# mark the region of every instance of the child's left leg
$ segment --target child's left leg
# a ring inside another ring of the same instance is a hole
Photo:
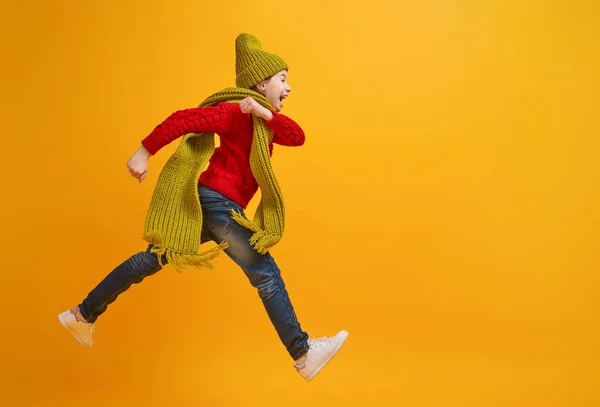
[[[339,351],[347,336],[347,332],[342,330],[335,336],[330,338],[308,339],[307,333],[302,330],[295,313],[286,289],[279,269],[272,256],[268,253],[261,255],[252,247],[249,241],[253,233],[240,225],[231,218],[231,209],[238,211],[244,216],[244,212],[241,207],[216,191],[200,186],[200,199],[203,209],[204,225],[216,242],[227,241],[230,245],[225,251],[229,257],[241,267],[252,285],[256,288],[270,319],[287,351],[296,363],[295,367],[306,381],[310,381],[331,359]]]
[[[241,267],[252,284],[257,290],[269,317],[289,355],[295,360],[299,358],[308,351],[308,335],[302,330],[295,313],[279,270],[272,256],[268,253],[264,255],[259,254],[249,243],[252,232],[240,225],[231,218],[231,209],[244,213],[241,207],[218,192],[200,185],[199,190],[205,227],[216,242],[227,241],[230,245],[224,252]]]
[[[331,338],[308,339],[308,335],[301,328],[293,308],[278,267],[273,258],[269,253],[262,255],[255,250],[249,243],[252,232],[240,225],[231,218],[231,208],[244,213],[240,206],[214,191],[201,188],[200,192],[201,196],[200,200],[203,206],[204,224],[218,243],[226,239],[230,246],[224,251],[243,269],[251,283],[257,290],[260,297],[281,341],[294,361],[296,369],[301,376],[307,381],[311,381],[335,355],[340,350],[349,333],[343,330]]]
[[[239,238],[230,233],[228,240],[230,247],[225,250],[229,257],[240,266],[248,278],[252,286],[257,289],[258,294],[270,319],[289,355],[295,360],[301,358],[309,350],[307,333],[303,331],[295,313],[279,269],[273,257],[268,253],[262,256],[252,248],[248,250],[237,244],[235,240]]]

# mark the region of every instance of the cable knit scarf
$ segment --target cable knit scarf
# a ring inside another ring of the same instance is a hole
[[[146,218],[143,239],[154,245],[152,252],[156,253],[162,266],[161,256],[165,253],[168,262],[179,272],[186,266],[213,268],[211,261],[229,246],[225,240],[212,249],[199,253],[202,225],[202,212],[198,195],[197,185],[200,174],[207,164],[215,149],[214,133],[191,133],[184,135],[178,148],[166,163],[159,176]],[[258,116],[252,115],[254,128],[250,159],[251,170],[261,190],[261,199],[253,219],[249,220],[240,213],[232,210],[232,219],[253,232],[250,242],[259,253],[264,254],[281,239],[284,229],[284,216],[285,208],[282,194],[272,168],[268,146],[273,137],[273,133]],[[208,97],[199,107],[213,106],[222,102],[238,103],[243,99],[250,96],[263,106],[272,109],[272,104],[261,94],[245,88],[227,88]]]

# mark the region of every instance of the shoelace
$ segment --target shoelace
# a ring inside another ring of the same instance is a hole
[[[316,349],[327,344],[328,338],[325,336],[318,338],[317,338],[313,335],[309,333],[307,334],[309,335],[308,344],[310,349]],[[303,364],[302,362],[302,365],[294,365],[297,371],[298,371],[304,368],[306,364],[306,358]],[[308,352],[307,355],[308,357]]]
[[[319,341],[324,341],[328,339],[326,336],[320,337],[321,338],[316,338],[315,336],[310,333],[308,333],[309,337],[309,341],[314,341],[312,342]]]
[[[307,334],[311,337],[308,341],[309,345],[309,347],[313,348],[319,347],[327,343],[328,339],[326,336],[321,337],[317,338],[313,335],[309,333]]]

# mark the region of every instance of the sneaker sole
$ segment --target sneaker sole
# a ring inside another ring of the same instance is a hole
[[[58,314],[58,318],[62,326],[69,331],[72,335],[77,341],[78,343],[87,348],[87,347],[91,347],[91,344],[88,344],[83,341],[80,336],[75,330],[71,328],[62,314]]]
[[[348,332],[346,331],[342,331],[346,334],[342,336],[342,337],[339,344],[329,355],[322,363],[318,365],[314,372],[309,376],[304,378],[306,382],[310,382],[325,366],[339,351],[344,343],[348,336]]]

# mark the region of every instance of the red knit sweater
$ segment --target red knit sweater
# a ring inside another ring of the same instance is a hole
[[[252,198],[258,190],[258,185],[251,171],[249,160],[253,136],[253,123],[251,114],[242,113],[239,104],[227,103],[221,103],[212,107],[195,108],[177,111],[160,124],[142,141],[142,145],[154,156],[161,148],[183,135],[194,132],[214,132],[220,136],[220,146],[216,148],[209,162],[209,167],[200,175],[199,182],[221,193],[240,205],[245,209]],[[273,119],[269,121],[264,120],[265,124],[273,130],[275,136],[269,146],[271,156],[273,151],[273,143],[288,146],[300,146],[304,144],[305,138],[303,130],[291,119],[272,110]]]

